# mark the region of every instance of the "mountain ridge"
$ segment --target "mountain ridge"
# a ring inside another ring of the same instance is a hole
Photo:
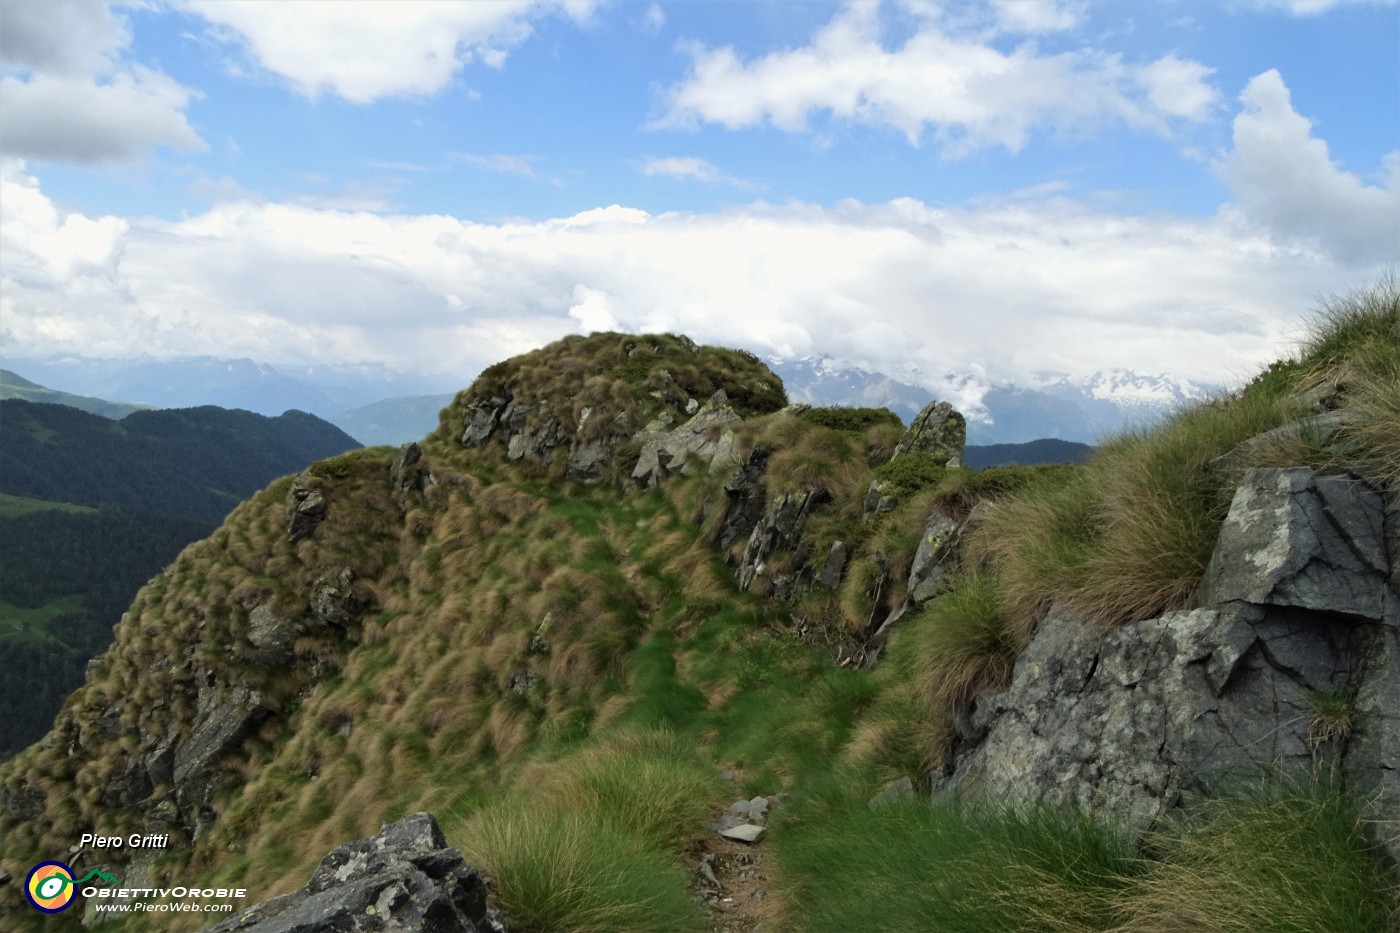
[[[1047,917],[1106,933],[1139,916],[1150,929],[1196,907],[1270,928],[1288,911],[1308,913],[1303,930],[1383,929],[1396,908],[1394,863],[1373,816],[1317,782],[1283,809],[1234,801],[1138,848],[1140,822],[1258,769],[1252,731],[1228,742],[1192,733],[1206,705],[1288,743],[1283,761],[1303,779],[1324,759],[1374,808],[1400,800],[1381,748],[1400,728],[1382,700],[1400,687],[1400,645],[1393,636],[1400,548],[1395,466],[1400,300],[1384,291],[1229,399],[1176,413],[1158,428],[1102,444],[1086,465],[966,470],[945,444],[963,442],[963,416],[935,404],[907,430],[887,411],[790,405],[776,376],[753,356],[666,336],[573,338],[489,368],[454,400],[422,443],[346,453],[271,483],[137,597],[116,644],[66,706],[50,737],[0,769],[0,825],[13,852],[40,857],[88,829],[121,834],[159,821],[181,848],[163,860],[123,863],[144,882],[162,884],[185,872],[268,897],[297,889],[324,852],[407,812],[437,812],[447,840],[495,878],[492,897],[521,930],[578,929],[604,909],[616,929],[702,929],[720,917],[698,903],[687,881],[721,856],[709,825],[736,796],[777,812],[750,825],[751,857],[779,864],[765,883],[792,928],[1034,929]],[[1355,533],[1356,561],[1337,580],[1261,579],[1257,542],[1284,541],[1291,569],[1342,565],[1309,530],[1330,515]],[[974,775],[991,789],[1018,760],[1031,811],[978,813],[944,796]],[[1164,736],[1123,719],[1129,684],[1184,714]],[[1053,776],[1082,735],[1123,737],[1063,782]],[[1034,808],[1049,795],[1109,803],[1088,813],[1121,828]],[[1287,886],[1205,887],[1264,876],[1283,865]],[[885,884],[877,915],[850,890]],[[1048,744],[1017,758],[1019,727]],[[1287,644],[1332,644],[1276,664]],[[1309,835],[1324,811],[1346,832]],[[1087,719],[1060,735],[1065,702]],[[1125,680],[1142,644],[1156,653]]]

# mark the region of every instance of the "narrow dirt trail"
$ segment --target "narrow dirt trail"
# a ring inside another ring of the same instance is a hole
[[[769,855],[763,842],[751,844],[730,840],[715,834],[702,852],[693,861],[693,888],[711,916],[711,933],[776,933],[780,929],[778,900],[773,895],[773,880],[768,872]]]

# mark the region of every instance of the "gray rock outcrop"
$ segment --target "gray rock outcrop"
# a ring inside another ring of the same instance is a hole
[[[344,630],[358,622],[367,607],[366,602],[356,591],[354,571],[344,567],[335,578],[325,577],[318,578],[313,585],[309,605],[310,615],[320,624]]]
[[[230,687],[212,684],[200,688],[198,698],[198,725],[190,736],[174,750],[173,773],[176,801],[188,825],[196,832],[215,817],[210,805],[225,774],[220,765],[220,760],[238,747],[274,712],[257,692],[242,684]]]
[[[750,535],[763,514],[766,491],[763,481],[772,452],[764,447],[754,447],[730,476],[724,487],[726,498],[726,509],[718,541],[721,549],[726,552],[737,541]]]
[[[325,518],[327,505],[317,479],[308,473],[302,473],[295,478],[290,492],[288,538],[294,542],[310,535]]]
[[[728,403],[727,395],[720,390],[685,423],[671,430],[665,421],[654,421],[637,437],[644,442],[641,453],[631,476],[633,483],[642,488],[654,488],[668,475],[678,472],[688,474],[697,461],[709,468],[725,468],[730,465],[735,453],[735,439],[732,432],[724,430],[725,426],[741,421],[740,417]]]
[[[402,445],[390,468],[390,482],[402,501],[408,494],[423,491],[432,481],[432,475],[423,463],[421,447],[414,441]]]
[[[945,464],[951,467],[959,466],[965,449],[966,435],[966,422],[964,416],[946,402],[931,402],[913,419],[890,459],[909,453],[923,454],[940,464]]]
[[[950,581],[957,567],[956,546],[959,539],[960,527],[958,523],[940,513],[934,513],[927,519],[917,548],[911,563],[907,587],[908,601],[914,606],[919,606],[950,588]]]
[[[377,836],[342,845],[326,855],[303,890],[261,903],[206,929],[205,933],[337,933],[344,931],[380,931],[402,933],[506,933],[505,925],[486,905],[486,883],[481,873],[466,862],[459,850],[448,847],[432,815],[417,812],[384,827]]]
[[[738,567],[739,588],[746,590],[767,570],[767,560],[772,553],[792,549],[799,543],[808,515],[813,508],[830,497],[824,489],[805,489],[784,494],[776,499],[769,507],[761,520],[752,531]],[[784,590],[789,581],[775,580],[775,585]]]
[[[1400,641],[1394,621],[1393,554],[1387,554],[1381,494],[1355,476],[1315,476],[1309,469],[1250,470],[1235,496],[1208,571],[1202,607],[1118,627],[1107,633],[1065,612],[1052,611],[1018,661],[1008,690],[982,698],[958,724],[962,742],[948,785],[953,790],[991,792],[1010,804],[1049,802],[1114,813],[1136,825],[1152,824],[1186,794],[1225,792],[1262,777],[1305,776],[1321,764],[1335,765],[1350,786],[1381,813],[1400,813]],[[1393,853],[1400,854],[1400,838],[1387,840]]]

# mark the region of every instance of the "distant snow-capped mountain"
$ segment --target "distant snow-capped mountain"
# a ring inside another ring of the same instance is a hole
[[[969,444],[1012,444],[1050,437],[1091,444],[1131,426],[1151,423],[1178,406],[1206,397],[1213,388],[1166,375],[1144,375],[1121,369],[1101,371],[1082,378],[1053,373],[1037,373],[1024,384],[987,384],[967,375],[946,374],[932,382],[940,387],[936,392],[913,383],[917,373],[902,373],[902,380],[821,355],[799,359],[772,359],[768,364],[784,381],[790,399],[811,404],[889,407],[907,422],[937,395],[969,415]]]
[[[455,391],[460,380],[401,373],[379,366],[351,365],[324,365],[280,366],[243,359],[196,356],[165,359],[100,359],[65,357],[31,358],[0,358],[0,366],[28,379],[62,391],[101,398],[115,398],[160,408],[177,408],[211,405],[275,416],[289,409],[306,411],[325,418],[389,397]],[[468,384],[476,373],[464,374],[462,384]]]

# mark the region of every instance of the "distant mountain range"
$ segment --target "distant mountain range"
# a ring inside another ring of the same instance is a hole
[[[61,388],[65,392],[105,399],[120,399],[155,408],[185,408],[210,405],[276,416],[287,410],[301,410],[324,418],[390,397],[455,391],[476,377],[475,371],[452,376],[407,374],[376,366],[310,364],[296,367],[276,366],[250,360],[200,356],[168,359],[115,360],[68,357],[32,358],[0,358],[0,366],[34,382]]]
[[[362,443],[395,445],[422,437],[437,426],[437,414],[476,374],[445,375],[401,374],[382,367],[311,365],[294,368],[206,356],[165,360],[0,359],[20,379],[41,382],[78,395],[125,399],[161,408],[211,404],[271,415],[295,408],[326,418]],[[1149,424],[1178,405],[1204,397],[1215,388],[1161,375],[1144,375],[1116,368],[1079,379],[1052,373],[1036,373],[1023,384],[982,385],[969,376],[946,375],[937,381],[950,386],[950,400],[968,413],[970,445],[1013,444],[1051,438],[1091,444],[1134,424]],[[935,395],[917,383],[917,375],[890,376],[821,355],[797,359],[769,359],[767,364],[783,379],[790,399],[811,404],[889,407],[908,423]]]
[[[1207,396],[1215,389],[1167,376],[1138,374],[1123,370],[1108,370],[1081,379],[1059,374],[1037,373],[1024,385],[977,386],[969,377],[947,376],[943,381],[955,386],[959,396],[980,397],[981,412],[969,409],[968,442],[975,445],[1026,443],[1046,437],[1091,444],[1136,424],[1149,424],[1178,406]],[[870,371],[821,355],[793,360],[771,360],[768,365],[783,378],[790,400],[823,405],[840,404],[889,407],[907,422],[932,399],[932,391],[880,372]],[[960,399],[949,398],[956,406]]]
[[[0,369],[0,400],[17,399],[33,402],[65,405],[106,418],[118,419],[139,410],[151,407],[110,401],[54,390],[27,380],[8,370]]]

